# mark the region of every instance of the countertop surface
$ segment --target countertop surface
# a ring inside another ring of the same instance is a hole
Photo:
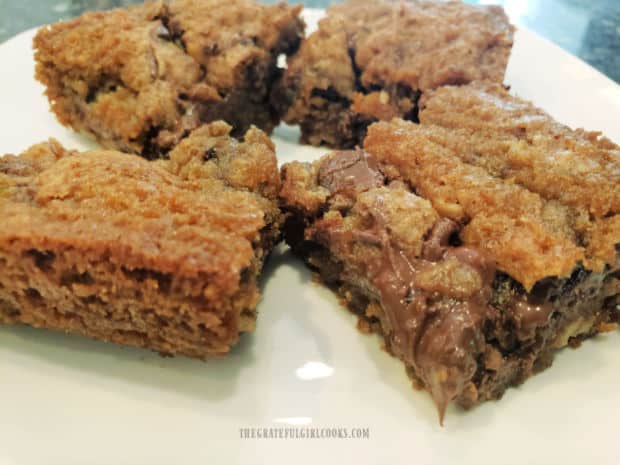
[[[515,24],[525,26],[584,60],[615,81],[620,83],[620,0],[466,0],[470,3],[484,4],[495,3],[502,4]],[[136,0],[0,0],[0,43],[24,30],[40,25],[74,17],[88,10],[106,9],[140,2]],[[322,8],[338,2],[333,0],[307,0],[303,2],[306,6]]]

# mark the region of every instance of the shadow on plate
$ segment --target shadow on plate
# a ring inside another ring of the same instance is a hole
[[[330,341],[321,327],[308,315],[312,310],[312,304],[305,300],[303,293],[295,292],[277,292],[277,302],[271,302],[272,296],[268,289],[268,285],[274,285],[275,272],[286,273],[286,279],[285,286],[297,285],[304,289],[310,289],[323,291],[322,286],[316,283],[312,271],[303,264],[302,260],[296,257],[288,246],[281,244],[274,251],[268,261],[261,279],[261,293],[264,297],[264,301],[259,306],[259,313],[257,329],[260,333],[261,326],[269,325],[271,330],[278,320],[285,318],[291,319],[294,325],[307,342],[311,342],[314,348],[318,351],[321,358],[327,360],[331,358],[332,351]],[[328,298],[332,296],[325,294]]]
[[[253,362],[252,335],[243,337],[238,345],[225,357],[209,360],[205,362],[184,357],[164,357],[146,350],[120,346],[96,341],[80,336],[22,326],[0,327],[0,346],[5,352],[10,351],[20,360],[25,356],[36,359],[36,370],[56,370],[60,367],[70,371],[79,372],[80,376],[120,380],[134,384],[142,384],[161,389],[175,391],[185,395],[217,400],[231,396],[235,393],[237,379],[241,370]]]

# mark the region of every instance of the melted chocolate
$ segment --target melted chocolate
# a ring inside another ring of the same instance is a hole
[[[526,340],[534,338],[535,334],[537,328],[547,325],[553,313],[553,307],[551,302],[547,302],[540,304],[529,302],[526,296],[516,296],[510,304],[509,308],[514,318],[517,329],[517,335],[520,340]]]
[[[323,163],[319,170],[319,184],[329,190],[332,194],[339,193],[353,197],[358,193],[366,191],[372,188],[382,186],[384,182],[383,174],[379,170],[376,160],[363,151],[360,150],[356,151],[346,151],[334,152],[333,156]]]
[[[449,246],[449,239],[459,228],[458,224],[454,221],[448,218],[442,218],[435,223],[427,240],[424,242],[422,254],[425,259],[433,261],[439,261]]]
[[[384,241],[382,258],[368,268],[370,281],[377,291],[391,330],[392,349],[395,354],[415,367],[415,354],[420,332],[424,325],[427,305],[424,293],[418,291],[415,286],[415,277],[418,271],[416,267],[419,263],[408,259],[403,252],[396,249]]]
[[[378,271],[371,280],[379,294],[381,303],[391,328],[391,345],[394,353],[416,369],[417,373],[427,385],[438,407],[442,422],[447,405],[459,395],[474,376],[477,366],[477,357],[484,349],[483,324],[493,313],[488,304],[492,290],[491,286],[495,272],[494,266],[480,251],[467,247],[448,248],[441,259],[433,263],[423,259],[409,259],[392,245],[384,242],[384,254]],[[416,276],[427,268],[455,258],[462,266],[480,275],[479,286],[466,297],[458,299],[423,290],[416,286]]]
[[[442,421],[447,405],[461,393],[471,381],[475,374],[478,366],[477,361],[478,355],[484,351],[485,343],[484,337],[480,329],[487,315],[487,309],[485,303],[476,299],[464,300],[443,300],[429,308],[429,313],[434,316],[426,326],[418,344],[416,361],[421,377],[425,380],[438,407],[441,421]]]
[[[459,395],[471,381],[477,369],[477,358],[484,349],[483,323],[492,313],[489,303],[496,266],[480,251],[470,247],[449,247],[449,237],[458,230],[458,224],[448,219],[441,219],[436,222],[423,246],[422,257],[410,257],[392,241],[380,202],[364,211],[373,220],[370,227],[352,231],[324,230],[316,233],[333,245],[335,241],[351,252],[351,243],[361,241],[381,249],[381,254],[353,255],[369,283],[376,291],[385,314],[382,323],[393,353],[411,366],[426,384],[438,406],[441,420],[447,405]],[[345,193],[352,195],[383,185],[383,178],[373,159],[362,151],[350,152],[338,152],[319,170],[319,182],[333,193]],[[457,289],[443,289],[455,283],[464,276],[468,285]],[[431,284],[423,286],[415,281],[430,271]]]

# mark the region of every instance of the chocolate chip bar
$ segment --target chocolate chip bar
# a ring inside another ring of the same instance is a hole
[[[253,124],[269,133],[280,120],[280,112],[270,103],[273,86],[283,71],[276,65],[279,54],[289,54],[297,50],[305,26],[299,16],[302,6],[262,5],[252,0],[176,0],[170,2],[154,1],[123,9],[85,14],[78,18],[42,28],[34,40],[37,79],[45,85],[52,110],[62,124],[91,135],[106,147],[154,158],[165,156],[182,138],[202,123],[222,119],[232,124],[234,136],[241,136]]]
[[[361,144],[369,124],[379,120],[389,120],[394,117],[417,121],[419,97],[425,92],[447,84],[460,85],[483,80],[502,83],[513,41],[514,30],[501,7],[468,5],[459,1],[381,0],[352,0],[331,7],[315,32],[302,44],[298,53],[291,60],[277,94],[277,104],[284,105],[285,122],[301,125],[302,141],[314,145],[325,145],[337,148],[352,148]]]
[[[371,125],[362,150],[334,152],[311,164],[294,162],[282,167],[283,186],[280,194],[288,216],[284,229],[286,241],[343,299],[360,320],[361,328],[383,335],[388,351],[403,361],[415,382],[429,391],[437,405],[442,419],[447,405],[452,402],[468,408],[487,400],[500,398],[508,387],[517,384],[550,365],[555,351],[566,346],[577,347],[582,340],[617,327],[620,316],[620,147],[597,133],[568,129],[529,103],[508,94],[501,86],[474,85],[459,87],[449,86],[427,94],[421,101],[420,125],[398,119]]]
[[[72,333],[124,345],[148,348],[163,354],[180,354],[201,359],[227,353],[243,334],[254,330],[259,296],[257,279],[264,261],[280,236],[281,216],[277,203],[279,177],[273,144],[263,132],[252,127],[241,142],[229,136],[231,127],[221,121],[199,127],[170,152],[170,160],[150,162],[138,156],[101,150],[79,153],[68,150],[53,140],[33,147],[19,155],[5,155],[0,161],[0,323],[29,325]]]

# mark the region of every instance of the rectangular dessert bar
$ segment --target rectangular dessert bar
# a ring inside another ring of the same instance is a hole
[[[123,9],[87,13],[78,18],[42,28],[34,40],[37,79],[45,85],[51,108],[61,123],[92,135],[106,147],[154,158],[163,156],[183,137],[203,122],[225,120],[233,126],[233,136],[241,135],[253,124],[268,132],[280,122],[280,114],[270,102],[273,85],[283,71],[276,65],[279,54],[289,54],[296,50],[303,35],[304,23],[299,17],[301,6],[263,5],[251,0],[176,0],[172,1],[153,1]]]
[[[368,125],[378,120],[388,120],[394,117],[417,121],[419,95],[440,86],[451,84],[459,85],[481,80],[502,83],[513,42],[514,30],[502,8],[497,6],[472,6],[459,1],[415,0],[352,0],[331,7],[315,32],[303,42],[297,54],[292,57],[279,89],[277,103],[289,107],[283,119],[288,123],[301,125],[302,141],[315,145],[326,145],[337,148],[350,148],[361,145]]]
[[[54,140],[34,146],[18,156],[6,155],[0,159],[0,324],[22,324],[68,332],[125,345],[148,348],[164,354],[180,354],[200,358],[227,353],[243,333],[254,330],[259,293],[256,281],[265,259],[280,235],[281,215],[277,205],[279,177],[273,145],[263,132],[252,127],[245,135],[244,143],[229,137],[230,126],[220,121],[198,128],[170,153],[170,160],[151,162],[137,156],[102,150],[79,153],[67,150]]]
[[[620,319],[620,148],[599,134],[566,128],[529,103],[511,96],[500,86],[474,85],[442,88],[425,96],[421,102],[420,125],[396,119],[371,125],[362,150],[334,152],[311,164],[293,163],[283,166],[281,198],[288,216],[284,229],[286,241],[343,297],[352,311],[359,315],[361,326],[384,336],[388,350],[404,362],[412,378],[432,394],[442,417],[450,401],[467,408],[483,401],[500,398],[509,386],[517,384],[550,365],[555,350],[616,327]]]

